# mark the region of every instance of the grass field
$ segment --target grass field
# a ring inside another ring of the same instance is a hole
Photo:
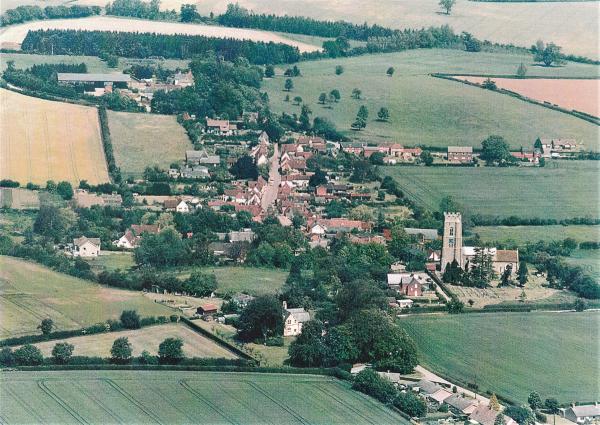
[[[590,241],[600,242],[600,226],[558,226],[488,226],[474,227],[471,232],[479,234],[483,241],[496,242],[513,242],[517,244],[523,244],[529,242],[561,240],[568,238],[573,238],[579,242]]]
[[[522,61],[529,69],[529,76],[596,77],[600,68],[596,66],[570,63],[564,67],[548,68],[533,66],[530,56],[508,54],[470,53],[453,50],[428,49],[348,58],[303,62],[299,64],[303,77],[294,79],[294,88],[290,93],[283,91],[284,79],[280,68],[276,78],[265,80],[263,86],[268,93],[272,109],[278,112],[299,113],[301,107],[285,100],[286,94],[292,99],[299,95],[313,112],[313,117],[322,116],[331,119],[347,137],[371,143],[399,143],[410,146],[419,145],[444,147],[451,145],[480,147],[482,141],[491,134],[502,135],[513,148],[525,147],[530,148],[537,137],[552,137],[573,138],[584,143],[590,149],[599,150],[598,126],[575,117],[502,94],[446,80],[431,77],[429,73],[476,74],[514,74]],[[366,105],[369,111],[368,126],[360,132],[352,131],[350,127],[361,105]],[[319,93],[327,93],[336,88],[341,92],[341,100],[330,108],[318,103]],[[378,109],[386,106],[390,112],[390,123],[376,121]],[[353,88],[362,89],[362,100],[351,99]],[[339,64],[346,68],[342,75],[336,76],[333,69]],[[389,66],[395,67],[395,74],[390,78],[385,74]]]
[[[582,267],[585,271],[593,277],[600,282],[600,251],[596,250],[577,250],[569,257],[564,258],[567,263],[578,266]]]
[[[293,40],[271,32],[247,29],[222,27],[212,25],[190,24],[114,17],[98,16],[94,16],[77,19],[61,19],[41,21],[31,21],[23,24],[8,26],[0,32],[0,46],[8,48],[18,48],[29,31],[54,29],[71,30],[142,32],[165,34],[170,35],[179,34],[196,35],[219,38],[230,38],[260,42],[269,42],[287,44],[298,48],[300,52],[310,52],[320,50],[321,45],[314,46],[300,41]]]
[[[112,319],[117,319],[123,310],[134,309],[142,316],[157,315],[168,315],[173,311],[169,308],[153,302],[144,296],[141,292],[113,289],[52,271],[39,265],[11,257],[0,256],[0,338],[38,333],[37,327],[43,318],[52,318],[58,330],[75,329]]]
[[[64,340],[75,346],[74,355],[89,356],[110,357],[110,350],[115,339],[122,337],[127,337],[132,346],[132,352],[134,356],[138,356],[145,350],[157,356],[159,344],[168,337],[179,338],[184,342],[183,348],[184,354],[188,357],[219,358],[226,358],[233,359],[238,357],[234,354],[207,338],[194,331],[186,325],[171,323],[165,325],[153,326],[140,329],[91,335],[69,338]],[[47,341],[36,345],[43,352],[44,356],[50,357],[53,348],[57,341]]]
[[[119,269],[124,271],[130,269],[135,264],[132,252],[116,252],[102,251],[99,257],[87,259],[91,266],[99,271],[107,270],[112,271]]]
[[[577,400],[596,400],[600,395],[598,361],[599,350],[598,341],[598,324],[600,312],[578,313],[497,313],[410,317],[401,319],[400,323],[415,340],[420,350],[423,365],[452,377],[470,382],[476,382],[482,390],[490,390],[525,403],[530,392],[538,391],[543,398],[556,397],[562,404]]]
[[[108,111],[108,119],[115,159],[125,177],[140,176],[147,166],[157,165],[164,169],[169,167],[171,163],[185,160],[185,151],[193,148],[184,129],[177,121],[175,116]]]
[[[392,176],[407,195],[423,205],[437,210],[440,200],[448,194],[464,206],[470,214],[477,214],[507,217],[512,215],[522,217],[562,218],[592,216],[599,217],[598,204],[599,206],[598,175],[600,164],[596,161],[554,161],[547,163],[546,168],[529,168],[517,167],[505,168],[481,167],[379,167],[382,174]]]
[[[228,266],[224,267],[218,267],[204,268],[200,271],[207,273],[214,273],[217,279],[218,285],[217,291],[221,294],[229,293],[232,294],[240,292],[248,293],[254,295],[270,294],[278,291],[283,285],[287,279],[288,273],[277,269],[273,269],[246,267],[237,267]],[[190,274],[191,270],[186,270],[181,273],[181,277],[186,277]]]
[[[9,424],[34,423],[88,423],[92,424],[121,423],[161,423],[176,424],[193,423],[218,424],[258,424],[270,423],[283,425],[292,424],[409,424],[402,417],[370,398],[349,389],[349,384],[330,377],[286,374],[156,371],[63,371],[59,372],[18,372],[3,374],[0,378],[3,422]]]
[[[91,185],[110,181],[102,147],[97,108],[43,100],[0,89],[0,179],[6,178],[18,181],[23,185],[29,182],[45,185],[47,180],[68,181],[76,185],[82,180],[87,180]]]

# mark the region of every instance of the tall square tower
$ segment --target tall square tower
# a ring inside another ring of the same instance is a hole
[[[460,267],[464,267],[462,252],[462,218],[461,213],[445,212],[444,215],[444,223],[443,242],[441,258],[441,269],[444,273],[447,264],[456,260]]]

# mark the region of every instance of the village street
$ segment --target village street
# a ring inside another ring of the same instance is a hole
[[[278,144],[274,143],[274,150],[273,155],[271,158],[271,162],[268,183],[264,190],[264,192],[261,201],[261,207],[263,211],[267,211],[270,206],[274,204],[277,198],[278,191],[281,181],[281,176],[279,172],[279,151]]]

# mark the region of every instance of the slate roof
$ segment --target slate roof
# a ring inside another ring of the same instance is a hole
[[[73,244],[77,246],[82,246],[86,243],[89,242],[98,247],[100,247],[101,242],[99,238],[88,238],[84,236],[81,236],[83,237],[73,239]]]
[[[130,82],[131,78],[129,74],[115,73],[57,73],[57,77],[59,82]]]

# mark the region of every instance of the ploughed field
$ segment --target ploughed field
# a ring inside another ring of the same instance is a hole
[[[413,337],[419,349],[423,366],[452,378],[477,384],[481,392],[492,391],[525,404],[530,391],[538,391],[543,398],[555,397],[562,403],[568,403],[574,400],[595,400],[600,396],[598,362],[599,351],[598,340],[599,311],[581,313],[491,313],[433,316],[413,316],[400,319],[399,323]]]
[[[95,424],[118,423],[156,423],[257,424],[261,423],[288,424],[409,424],[406,420],[373,399],[349,389],[349,384],[330,377],[286,374],[154,371],[62,371],[58,372],[17,372],[5,373],[0,376],[0,401],[3,423],[11,424],[32,423],[84,423]]]
[[[10,26],[0,32],[0,46],[7,48],[19,48],[29,31],[54,29],[65,30],[110,31],[152,33],[171,35],[179,34],[196,35],[214,38],[229,38],[269,43],[269,42],[286,44],[298,48],[300,52],[311,52],[320,50],[321,46],[317,46],[294,40],[271,32],[249,29],[233,28],[196,24],[189,24],[173,22],[149,21],[145,20],[102,16],[94,16],[77,19],[63,19],[39,21],[32,21],[22,24]]]
[[[537,137],[575,139],[594,151],[600,150],[597,125],[568,114],[537,105],[500,93],[433,77],[431,73],[466,74],[515,74],[521,62],[528,68],[528,76],[572,78],[597,78],[599,66],[569,63],[563,67],[544,68],[533,64],[531,55],[496,53],[470,53],[458,50],[436,49],[421,49],[396,53],[300,62],[301,77],[293,78],[294,87],[290,92],[284,91],[283,65],[275,78],[265,79],[263,86],[269,95],[273,111],[300,114],[301,107],[293,101],[298,95],[312,111],[312,117],[326,117],[346,136],[361,142],[384,144],[399,143],[406,146],[418,145],[444,147],[451,145],[480,147],[482,141],[490,135],[502,135],[513,149],[531,148]],[[350,130],[361,105],[366,105],[369,113],[366,129],[359,131]],[[321,93],[328,93],[335,89],[340,90],[341,101],[323,105],[318,100]],[[390,113],[389,122],[377,122],[377,113],[382,106],[388,108]],[[361,99],[352,98],[352,91],[356,88],[362,91]],[[335,74],[336,65],[344,66],[344,72],[340,75]],[[395,72],[391,78],[385,73],[389,67],[394,67]]]
[[[142,316],[169,316],[174,310],[154,302],[139,292],[108,288],[95,283],[55,272],[45,267],[13,257],[0,256],[0,338],[4,338],[38,333],[37,327],[42,319],[49,318],[53,320],[57,330],[77,329],[112,319],[118,319],[123,310],[136,310]]]
[[[439,203],[444,196],[450,195],[471,214],[505,217],[513,216],[532,218],[546,218],[561,219],[577,217],[599,217],[598,207],[599,203],[598,176],[600,165],[597,161],[547,161],[545,168],[531,167],[418,167],[410,166],[380,167],[381,174],[392,176],[406,195],[421,204],[437,210]]]
[[[24,185],[29,182],[44,185],[47,180],[68,181],[78,185],[81,180],[87,180],[89,184],[97,184],[109,181],[108,171],[103,150],[97,109],[92,107],[49,101],[27,96],[0,88],[0,179],[13,179]]]
[[[108,111],[107,115],[115,161],[125,177],[140,177],[146,167],[157,165],[163,169],[167,169],[171,163],[185,161],[185,151],[194,149],[182,126],[177,121],[176,116]]]
[[[600,84],[600,79],[555,79],[501,78],[491,77],[498,88],[509,90],[517,93],[537,101],[553,104],[565,109],[579,111],[596,117],[600,116],[599,104]],[[478,84],[483,83],[488,77],[468,76],[455,76],[454,78],[467,81]]]

